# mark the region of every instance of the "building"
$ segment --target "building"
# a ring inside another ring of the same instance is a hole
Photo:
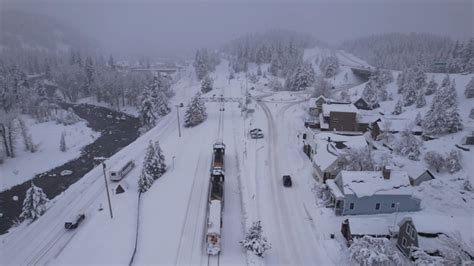
[[[414,124],[412,120],[408,119],[388,117],[384,117],[376,120],[372,123],[370,125],[371,130],[372,138],[376,140],[382,133],[387,132],[394,134],[401,132],[405,130],[409,130],[413,135],[422,135],[424,130],[419,126]]]
[[[357,109],[351,104],[322,104],[322,114],[320,114],[320,126],[321,130],[336,131],[342,131],[340,132],[349,131],[357,131]]]
[[[381,106],[378,103],[374,104],[370,104],[366,102],[363,98],[359,98],[353,103],[356,108],[362,110],[372,110],[379,107]]]
[[[420,208],[420,200],[412,196],[413,190],[407,173],[403,171],[391,171],[389,168],[382,171],[341,171],[334,180],[326,180],[329,190],[332,204],[337,215],[379,214],[380,213],[392,213],[398,211],[404,212],[407,211],[418,211]]]
[[[309,108],[308,110],[310,115],[317,118],[322,111],[322,105],[328,103],[332,101],[321,95],[322,96],[320,96],[316,98],[310,98],[309,101]]]
[[[315,176],[320,182],[324,182],[328,179],[334,178],[339,172],[342,165],[341,156],[351,149],[358,149],[368,147],[366,137],[360,134],[356,135],[344,135],[326,132],[321,132],[311,129],[307,129],[306,133],[303,134],[303,149],[305,153],[312,162],[315,170]]]
[[[409,175],[410,182],[412,186],[417,186],[421,184],[422,182],[429,181],[435,179],[434,175],[428,169],[418,168],[420,169],[416,169],[408,171]]]
[[[413,247],[419,247],[418,240],[418,233],[411,218],[409,217],[405,217],[398,223],[399,231],[398,229],[397,243],[396,245],[399,249],[406,257],[410,258]]]

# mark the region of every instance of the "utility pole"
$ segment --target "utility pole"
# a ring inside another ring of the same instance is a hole
[[[108,185],[106,175],[106,166],[105,162],[102,162],[103,170],[104,179],[106,187],[108,202],[110,214],[111,220],[113,217],[111,202],[110,198]]]
[[[179,105],[175,105],[176,107],[177,113],[178,127],[179,137],[181,137],[180,123],[179,112]]]

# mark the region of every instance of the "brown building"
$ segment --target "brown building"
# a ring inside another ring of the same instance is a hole
[[[323,121],[322,121],[325,126],[321,125],[321,129],[325,128],[330,131],[357,131],[358,129],[357,120],[356,115],[357,117],[357,109],[351,104],[322,104],[323,117]]]

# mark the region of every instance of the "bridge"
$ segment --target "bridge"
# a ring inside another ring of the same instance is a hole
[[[359,66],[357,67],[350,67],[354,75],[358,76],[364,79],[364,80],[368,80],[371,75],[375,69],[376,68],[371,67]]]
[[[240,103],[242,102],[242,98],[236,97],[228,97],[217,96],[213,97],[201,97],[201,99],[205,102],[235,102]]]
[[[131,68],[131,71],[136,72],[147,72],[160,73],[164,73],[171,74],[175,73],[180,69],[178,68]]]

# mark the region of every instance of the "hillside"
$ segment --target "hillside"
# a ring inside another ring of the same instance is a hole
[[[51,17],[44,15],[14,11],[0,10],[0,30],[1,34],[0,43],[0,52],[26,51],[29,52],[33,51],[50,53],[54,54],[67,52],[71,49],[78,50],[88,50],[97,48],[95,42],[82,34],[78,30]]]

